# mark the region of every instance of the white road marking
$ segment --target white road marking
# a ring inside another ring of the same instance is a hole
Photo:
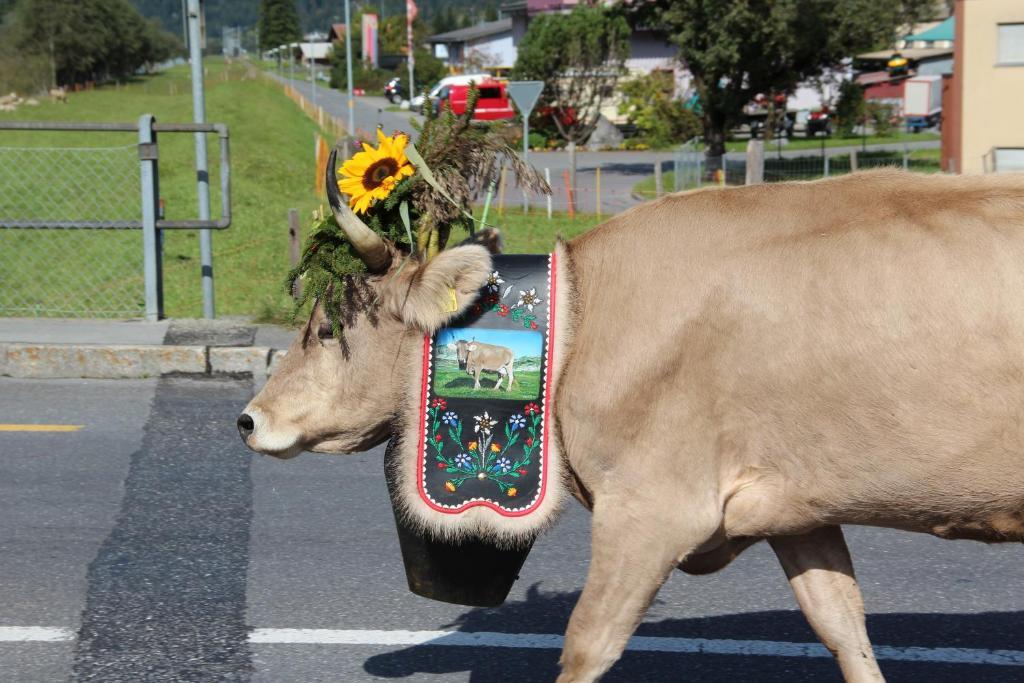
[[[410,645],[561,649],[564,636],[552,634],[521,634],[488,632],[377,630],[292,629],[256,628],[250,633],[249,642],[260,644],[322,644],[406,646]],[[633,636],[629,642],[628,649],[634,651],[752,656],[769,656],[827,658],[832,656],[825,647],[817,643],[800,643],[771,641]],[[874,646],[877,659],[888,660],[1010,666],[1024,666],[1024,651],[965,648],[939,648]]]
[[[562,649],[564,636],[553,634],[523,634],[488,632],[382,630],[339,630],[333,629],[255,628],[249,634],[249,642],[256,644],[321,644],[398,646],[485,647],[539,649]],[[821,644],[774,641],[634,636],[629,642],[628,650],[635,651],[746,656],[765,656],[830,658],[831,654]],[[876,657],[881,660],[1010,666],[1024,666],[1024,651],[968,648],[942,648],[874,646]],[[75,640],[75,631],[65,628],[0,626],[0,643],[23,642],[66,642]]]
[[[24,627],[0,626],[0,642],[58,642],[71,641],[75,639],[75,634],[71,629],[48,627]]]

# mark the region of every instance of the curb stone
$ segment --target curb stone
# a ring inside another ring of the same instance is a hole
[[[153,377],[171,373],[204,375],[227,374],[251,374],[255,379],[265,381],[286,351],[265,347],[224,347],[169,345],[80,345],[58,344],[4,343],[0,347],[0,375],[19,378],[67,378],[134,379]]]

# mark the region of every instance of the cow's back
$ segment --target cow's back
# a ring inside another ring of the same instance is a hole
[[[744,487],[792,508],[794,517],[839,515],[841,520],[957,532],[983,518],[990,527],[977,534],[1023,532],[1024,523],[1011,512],[1024,506],[1024,178],[928,177],[883,170],[827,181],[678,194],[628,212],[568,245],[579,312],[572,355],[561,382],[566,397],[559,417],[613,434],[603,466],[613,467],[617,451],[685,443],[683,458],[700,457],[712,470],[691,469],[691,475],[715,477],[725,499]]]

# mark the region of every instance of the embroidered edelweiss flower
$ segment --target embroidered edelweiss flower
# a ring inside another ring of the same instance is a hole
[[[507,473],[512,470],[512,464],[510,460],[505,457],[501,457],[496,461],[492,467],[492,470],[496,472]]]
[[[504,283],[504,281],[500,276],[499,271],[494,271],[489,275],[485,284],[490,291],[497,292],[500,290],[500,285]]]
[[[482,415],[473,417],[476,422],[473,430],[484,435],[490,434],[493,428],[496,424],[496,420],[490,417],[488,412],[486,410]]]
[[[458,420],[457,414],[451,411],[447,411],[440,420],[446,424],[451,425],[455,425]]]
[[[509,419],[509,425],[513,431],[523,428],[526,424],[525,418],[520,414],[513,414]]]
[[[473,460],[469,454],[465,453],[460,453],[455,456],[454,461],[455,465],[459,468],[469,470]]]
[[[541,304],[542,299],[536,294],[536,288],[532,288],[528,291],[520,290],[520,295],[516,306],[524,306],[532,312],[535,305]]]

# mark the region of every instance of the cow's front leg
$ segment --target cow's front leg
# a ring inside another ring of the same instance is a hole
[[[480,376],[481,372],[478,368],[474,372],[474,389],[480,389],[481,387],[480,380]]]
[[[775,537],[769,540],[786,573],[801,609],[819,638],[837,659],[846,681],[855,682],[880,681],[884,680],[876,662],[866,630],[863,600],[855,578],[851,559],[840,526],[829,526],[798,536]]]
[[[592,556],[585,586],[571,617],[560,662],[563,669],[558,683],[574,683],[595,681],[619,658],[628,640],[666,578],[688,553],[705,541],[713,532],[715,523],[699,525],[700,515],[681,512],[678,506],[666,511],[661,506],[624,498],[595,498],[593,511]]]

